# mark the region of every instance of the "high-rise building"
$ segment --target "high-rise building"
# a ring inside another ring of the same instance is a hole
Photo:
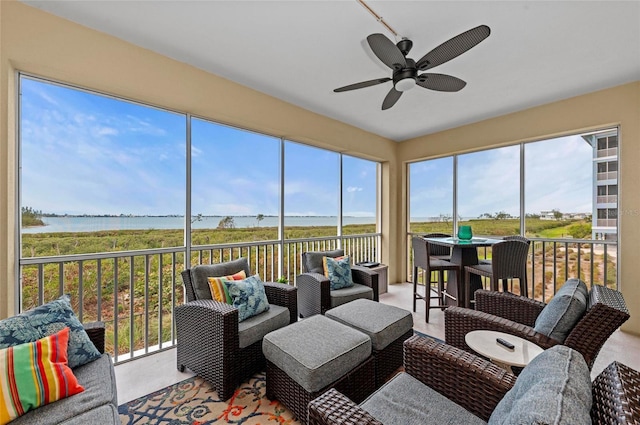
[[[618,196],[618,133],[617,129],[610,130],[581,135],[593,148],[594,179],[593,190],[592,239],[617,240]]]

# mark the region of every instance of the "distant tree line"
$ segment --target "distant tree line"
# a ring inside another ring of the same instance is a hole
[[[42,211],[33,209],[32,207],[22,207],[21,215],[22,217],[22,227],[33,226],[44,226],[45,224],[41,218],[43,215]]]

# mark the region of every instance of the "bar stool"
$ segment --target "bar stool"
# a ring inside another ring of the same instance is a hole
[[[450,261],[451,257],[451,248],[446,246],[440,245],[429,244],[428,251],[431,258],[443,260]],[[433,238],[451,237],[451,234],[437,233],[430,233],[423,236],[424,238],[435,237]]]
[[[413,312],[416,312],[416,301],[420,299],[425,301],[426,307],[425,321],[429,323],[429,313],[431,308],[439,308],[443,310],[448,306],[444,302],[444,296],[457,301],[457,299],[448,294],[444,286],[444,271],[454,271],[457,275],[457,282],[461,282],[460,275],[460,267],[456,264],[429,256],[429,243],[421,237],[412,237],[413,259],[414,263],[413,272]],[[418,292],[418,268],[422,268],[425,272],[426,276],[425,287],[425,294],[423,295]],[[431,278],[432,272],[436,272],[438,277],[436,290],[437,296],[432,296]],[[431,304],[431,299],[438,299],[438,304],[433,306]],[[458,288],[458,294],[461,294],[461,288]]]
[[[491,264],[481,264],[465,266],[466,280],[468,282],[470,278],[470,274],[474,274],[486,277],[490,279],[490,290],[494,291],[498,291],[498,281],[502,280],[504,293],[507,289],[507,280],[518,278],[520,283],[520,295],[528,297],[527,284],[526,264],[529,248],[529,244],[519,240],[505,240],[505,241],[497,243],[492,246],[492,259]]]

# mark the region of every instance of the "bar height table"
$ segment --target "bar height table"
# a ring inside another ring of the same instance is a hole
[[[470,240],[463,240],[456,237],[424,237],[426,241],[432,244],[447,246],[452,248],[451,258],[451,262],[460,266],[462,271],[459,276],[461,280],[460,285],[458,285],[456,273],[448,273],[447,286],[447,292],[453,295],[458,301],[458,305],[469,308],[474,292],[478,289],[482,289],[482,281],[480,275],[470,275],[470,282],[465,282],[464,266],[471,265],[475,265],[479,263],[478,259],[477,248],[480,247],[490,246],[503,240],[499,239],[474,237]],[[458,295],[458,287],[462,293]]]

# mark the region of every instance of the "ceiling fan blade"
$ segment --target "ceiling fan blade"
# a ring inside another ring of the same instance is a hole
[[[406,67],[406,59],[398,47],[383,34],[376,33],[368,36],[367,39],[369,45],[376,56],[386,65],[390,68],[396,70]]]
[[[419,75],[416,79],[416,84],[424,88],[438,91],[449,92],[456,92],[465,87],[467,83],[465,81],[453,76],[442,74],[427,73]]]
[[[394,86],[389,92],[385,98],[382,105],[382,110],[385,110],[391,108],[398,100],[401,96],[403,92],[396,90]]]
[[[418,69],[423,71],[435,67],[453,59],[477,45],[490,35],[490,28],[484,24],[474,28],[460,34],[443,43],[429,52],[418,61],[416,65]]]
[[[353,84],[338,88],[337,88],[332,91],[336,92],[341,92],[358,89],[372,86],[380,84],[390,81],[392,79],[387,77],[373,80],[366,81]]]

